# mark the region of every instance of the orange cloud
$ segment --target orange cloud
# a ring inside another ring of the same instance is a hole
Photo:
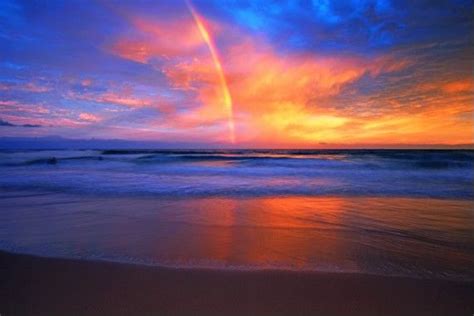
[[[474,80],[471,78],[465,78],[453,80],[449,80],[442,78],[437,78],[436,80],[432,80],[425,82],[421,83],[417,88],[422,91],[432,91],[437,90],[446,94],[456,94],[474,92]]]
[[[414,61],[394,55],[384,55],[370,59],[346,56],[328,56],[316,54],[281,54],[262,39],[249,38],[227,25],[218,25],[209,20],[202,22],[212,26],[212,36],[226,36],[226,45],[220,47],[221,66],[233,103],[237,143],[269,144],[305,147],[320,143],[339,143],[344,144],[365,143],[472,143],[472,79],[465,79],[434,83],[426,82],[410,87],[405,91],[389,91],[387,87],[381,86],[380,90],[367,97],[347,92],[351,85],[365,76],[374,78],[389,73],[396,73],[413,65]],[[165,121],[157,121],[156,127],[193,133],[204,128],[216,127],[221,133],[210,133],[214,140],[226,141],[226,123],[228,112],[221,90],[222,80],[215,68],[215,62],[191,17],[174,22],[153,23],[143,19],[133,19],[136,30],[141,36],[137,39],[122,36],[112,47],[111,52],[124,58],[154,65],[152,61],[157,57],[161,61],[159,70],[165,75],[171,88],[186,93],[190,104],[186,110],[175,113]],[[117,103],[141,106],[132,102],[116,99]],[[343,92],[350,96],[343,99],[338,99]]]
[[[348,113],[334,111],[321,103],[329,98],[338,95],[344,87],[366,75],[376,75],[387,72],[398,71],[408,63],[396,60],[392,66],[389,58],[385,57],[370,62],[363,59],[306,55],[293,55],[282,57],[269,47],[250,41],[231,47],[225,56],[226,66],[230,89],[234,102],[234,108],[238,129],[237,138],[241,141],[257,141],[261,140],[299,143],[308,142],[340,141],[342,128],[353,120]],[[198,113],[219,113],[215,108],[215,94],[209,88],[200,90],[199,95],[204,105]],[[193,70],[199,71],[202,67]]]
[[[473,92],[473,87],[474,87],[472,78],[469,78],[465,79],[449,82],[443,85],[442,88],[444,92],[450,93],[454,93]]]

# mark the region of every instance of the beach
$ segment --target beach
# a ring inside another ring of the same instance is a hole
[[[374,315],[472,315],[474,293],[473,182],[472,151],[260,151],[25,151],[1,153],[0,160],[5,176],[0,179],[0,257],[1,289],[0,314],[5,315]]]
[[[470,282],[460,282],[338,273],[331,273],[275,271],[234,271],[199,269],[179,269],[101,262],[46,258],[0,252],[2,280],[0,303],[0,313],[5,316],[26,315],[335,315],[471,315],[474,308],[474,284]]]

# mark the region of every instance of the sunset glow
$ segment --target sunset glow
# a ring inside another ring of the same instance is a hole
[[[174,143],[178,147],[262,147],[287,148],[419,146],[472,144],[474,135],[472,59],[470,3],[428,5],[378,0],[341,3],[318,1],[302,6],[251,1],[246,5],[237,2],[225,5],[218,1],[144,3],[139,5],[123,2],[112,4],[99,2],[92,6],[70,3],[62,5],[51,2],[35,10],[35,19],[27,15],[29,4],[1,6],[2,28],[0,43],[2,50],[0,86],[0,131],[2,136],[120,139]],[[77,11],[81,12],[83,19],[68,18]],[[52,20],[48,14],[54,11],[56,15]],[[24,129],[23,124],[38,126]]]
[[[202,37],[208,47],[212,57],[213,63],[214,63],[219,80],[222,92],[222,100],[228,114],[228,121],[230,137],[230,140],[233,144],[235,141],[235,132],[233,114],[232,103],[232,99],[229,91],[224,73],[219,56],[218,55],[217,49],[202,20],[189,1],[187,1],[187,5],[192,15]]]

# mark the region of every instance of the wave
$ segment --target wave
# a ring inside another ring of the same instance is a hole
[[[260,163],[289,162],[289,168],[296,163],[301,164],[315,162],[328,162],[325,166],[329,167],[333,164],[339,167],[347,166],[351,167],[353,163],[369,168],[402,168],[427,169],[472,168],[474,164],[474,151],[470,150],[106,150],[102,151],[95,151],[88,155],[70,156],[63,157],[59,151],[49,156],[22,160],[18,161],[14,159],[0,159],[0,165],[7,166],[22,166],[48,164],[56,164],[71,161],[120,161],[134,163],[197,162],[213,161],[234,162],[255,162]],[[345,163],[340,165],[336,162],[341,161]]]
[[[263,195],[367,195],[449,197],[474,199],[474,151],[446,151],[342,150],[205,150],[168,151],[158,150],[110,150],[106,151],[56,151],[0,152],[0,164],[3,174],[0,180],[0,188],[40,189],[70,192],[78,192],[106,194],[155,195],[189,195],[193,196],[224,195],[256,196]]]
[[[18,166],[41,165],[55,165],[63,161],[88,161],[86,160],[93,161],[102,161],[104,157],[100,156],[82,156],[62,158],[58,158],[54,156],[51,157],[34,159],[20,162],[5,162],[1,165],[6,166]]]

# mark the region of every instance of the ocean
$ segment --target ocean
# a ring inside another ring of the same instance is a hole
[[[470,150],[46,150],[14,151],[2,150],[0,154],[0,250],[46,256],[114,261],[181,268],[226,269],[273,269],[362,273],[474,281],[474,151]]]

